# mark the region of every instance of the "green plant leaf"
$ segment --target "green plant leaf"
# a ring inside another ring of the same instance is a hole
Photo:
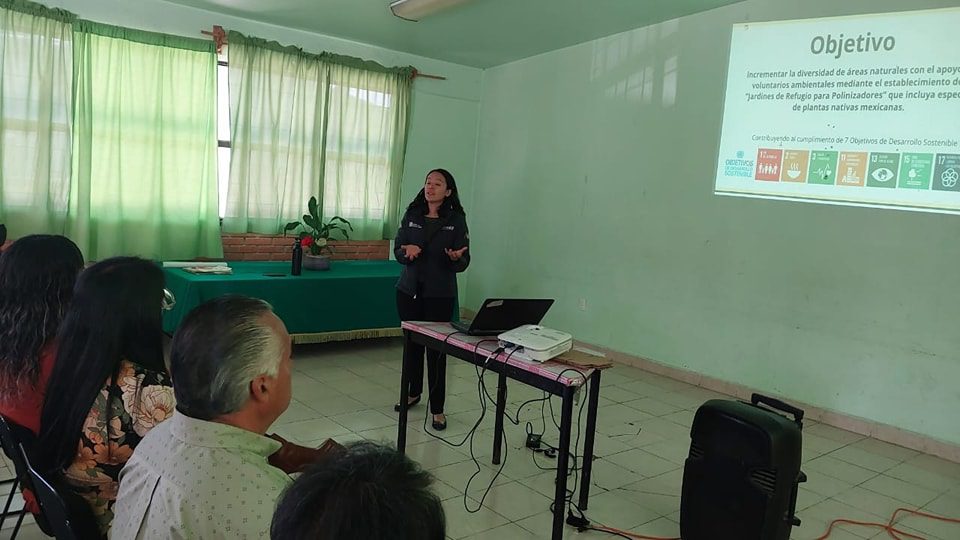
[[[289,231],[293,230],[302,225],[299,221],[292,221],[294,222],[290,222],[285,225],[283,230],[285,235],[287,231]]]
[[[349,227],[350,231],[353,231],[353,228],[349,221],[339,216],[334,216],[330,221],[331,223],[335,221],[339,221],[345,224]]]
[[[322,227],[319,220],[310,215],[304,215],[303,220],[305,224],[315,230],[319,231]]]
[[[318,204],[316,196],[311,196],[308,202],[308,209],[311,216],[319,222],[320,218],[318,211]]]
[[[330,225],[331,233],[335,231],[339,232],[343,237],[345,239],[349,239],[349,235],[348,230],[338,225]]]

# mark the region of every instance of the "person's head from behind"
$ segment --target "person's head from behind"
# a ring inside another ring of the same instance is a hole
[[[429,172],[425,179],[424,186],[408,207],[408,210],[422,211],[426,212],[431,204],[435,205],[439,204],[439,214],[444,217],[453,212],[464,214],[465,212],[459,198],[458,189],[453,175],[445,169],[434,169]]]
[[[48,386],[42,415],[40,439],[54,466],[64,466],[73,460],[83,423],[108,378],[118,376],[123,359],[153,371],[166,372],[163,358],[162,309],[164,298],[164,277],[162,269],[153,262],[135,257],[115,257],[98,262],[81,272],[75,287],[73,300],[65,316],[57,337],[57,358]]]
[[[192,418],[226,423],[262,434],[288,407],[291,397],[291,341],[283,322],[273,313],[270,305],[261,300],[239,296],[225,296],[204,303],[189,313],[177,330],[171,348],[170,365],[178,411]]]
[[[0,256],[0,382],[0,399],[14,399],[38,382],[40,351],[54,339],[72,297],[77,276],[84,263],[82,254],[76,245],[66,237],[53,235],[30,235],[15,241]]]
[[[445,518],[441,502],[431,488],[432,477],[411,459],[391,448],[368,442],[349,444],[345,451],[308,469],[283,493],[275,511],[271,527],[271,539],[276,540],[319,540],[349,538],[366,538],[384,540],[443,540],[445,536]]]

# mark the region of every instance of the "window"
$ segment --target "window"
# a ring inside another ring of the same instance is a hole
[[[217,137],[218,141],[217,154],[217,168],[219,203],[219,215],[222,219],[225,214],[227,190],[229,181],[231,152],[230,143],[230,127],[229,70],[227,60],[227,47],[225,44],[218,53],[217,80]]]
[[[327,137],[323,211],[325,216],[339,215],[349,220],[360,218],[383,220],[387,202],[387,192],[390,178],[391,138],[384,136],[393,132],[393,119],[392,112],[393,96],[389,93],[335,82],[330,84],[329,105],[331,119],[340,120],[328,124]]]
[[[329,61],[321,55],[311,55],[265,45],[259,40],[231,33],[230,68],[220,67],[228,73],[220,76],[220,87],[229,86],[229,90],[219,92],[219,115],[221,131],[231,132],[220,136],[220,200],[224,232],[276,233],[285,222],[297,219],[304,213],[307,199],[315,195],[322,200],[321,212],[325,220],[337,215],[351,221],[354,239],[380,239],[394,228],[410,85],[409,75],[401,71],[379,70]]]
[[[61,216],[66,214],[69,192],[71,149],[71,109],[73,53],[72,33],[69,24],[12,11],[1,11],[0,20],[0,63],[3,67],[3,75],[0,79],[0,147],[5,158],[0,166],[0,211],[17,209],[17,219],[23,219],[19,214],[34,209],[43,209],[44,213]]]

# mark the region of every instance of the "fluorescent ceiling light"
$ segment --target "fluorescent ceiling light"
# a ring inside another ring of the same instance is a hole
[[[393,0],[390,4],[390,8],[394,15],[401,18],[413,21],[417,21],[425,17],[437,12],[454,6],[463,3],[468,0]]]

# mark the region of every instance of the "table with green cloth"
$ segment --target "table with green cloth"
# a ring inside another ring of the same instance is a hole
[[[312,271],[304,269],[301,276],[290,276],[290,262],[227,262],[233,273],[225,275],[195,274],[180,268],[164,268],[167,288],[175,295],[176,303],[162,318],[165,333],[172,334],[186,315],[195,307],[204,302],[223,295],[238,294],[262,299],[270,303],[279,317],[285,324],[295,343],[312,343],[402,335],[396,304],[395,286],[402,267],[395,261],[333,261],[330,271]]]

